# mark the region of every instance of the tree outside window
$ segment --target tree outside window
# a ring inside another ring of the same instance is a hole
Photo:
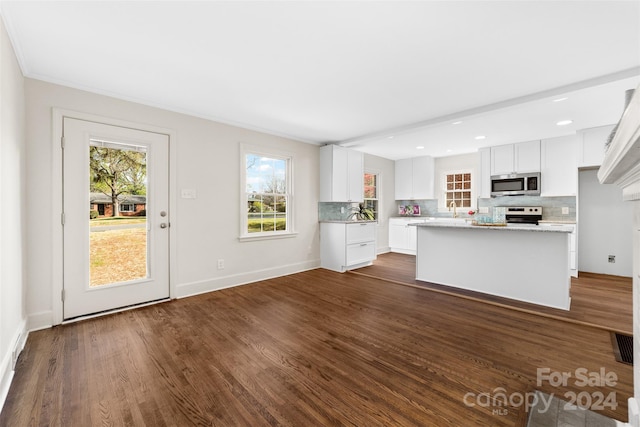
[[[289,204],[290,196],[289,171],[291,159],[253,153],[245,153],[245,160],[246,171],[245,180],[246,213],[244,231],[245,235],[254,235],[263,233],[272,234],[290,231],[290,208]]]
[[[374,214],[374,219],[378,220],[378,175],[373,173],[364,173],[364,202],[365,208],[371,210]]]

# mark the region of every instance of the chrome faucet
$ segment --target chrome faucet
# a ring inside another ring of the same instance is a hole
[[[453,218],[457,218],[458,216],[458,215],[456,210],[457,206],[455,202],[456,201],[451,201],[451,204],[450,202],[448,210],[451,211],[452,206],[453,208]]]

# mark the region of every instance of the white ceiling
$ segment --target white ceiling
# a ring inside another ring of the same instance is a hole
[[[440,156],[475,151],[478,147],[563,135],[576,130],[615,123],[623,110],[624,91],[640,83],[640,2],[636,1],[237,1],[145,1],[134,2],[70,1],[0,1],[1,12],[22,68],[26,76],[313,143],[339,142],[369,153],[393,159],[422,155]],[[573,124],[558,128],[556,121],[571,118]],[[483,134],[487,139],[478,142],[473,137]],[[561,94],[569,99],[553,103]]]

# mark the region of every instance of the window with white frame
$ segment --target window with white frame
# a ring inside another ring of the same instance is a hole
[[[291,182],[292,156],[251,150],[250,148],[242,148],[242,183],[243,199],[241,237],[265,237],[292,234],[292,187]]]
[[[365,208],[371,210],[374,215],[374,219],[378,220],[379,188],[379,175],[375,173],[370,173],[364,172],[364,204]]]
[[[472,197],[472,175],[471,171],[456,171],[454,172],[446,172],[443,177],[443,187],[442,191],[443,195],[442,199],[444,202],[444,208],[448,208],[453,201],[458,208],[472,208],[475,204]]]
[[[135,210],[135,208],[133,204],[121,204],[119,207],[119,211],[122,212],[134,212]]]

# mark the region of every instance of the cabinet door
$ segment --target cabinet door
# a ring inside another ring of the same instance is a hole
[[[478,193],[480,198],[489,198],[491,193],[491,149],[488,147],[479,149],[479,189]]]
[[[394,224],[390,223],[389,228],[389,247],[392,249],[406,249],[408,245],[407,239],[407,235],[406,231],[407,227],[403,224]]]
[[[353,202],[363,202],[364,198],[364,174],[363,153],[353,150],[347,150],[347,159],[348,163],[347,165],[348,177],[347,181],[348,189],[347,200]]]
[[[320,194],[319,201],[324,202],[348,202],[348,189],[347,185],[348,179],[347,171],[348,165],[347,149],[334,145],[328,145],[320,148]]]
[[[395,161],[395,200],[411,200],[413,197],[413,159],[402,159]]]
[[[491,175],[509,174],[515,172],[514,157],[514,145],[511,144],[506,145],[491,147],[490,151],[491,157]]]
[[[376,259],[376,247],[375,242],[368,242],[364,243],[354,244],[346,246],[346,255],[345,266],[347,267],[359,264],[366,263],[370,262]]]
[[[421,157],[413,158],[412,174],[413,182],[413,190],[412,199],[434,199],[434,165],[435,163],[433,157],[427,156],[423,156]]]
[[[524,142],[514,145],[515,167],[514,171],[518,173],[527,172],[539,172],[541,164],[540,159],[540,140]]]
[[[577,158],[577,138],[574,134],[569,136],[549,139],[542,141],[541,152],[542,161],[541,168],[541,196],[545,197],[552,196],[575,196],[577,193],[577,178],[578,174],[576,158]]]
[[[346,244],[359,243],[364,242],[371,241],[375,240],[376,230],[376,223],[371,222],[369,223],[364,223],[346,224]]]

